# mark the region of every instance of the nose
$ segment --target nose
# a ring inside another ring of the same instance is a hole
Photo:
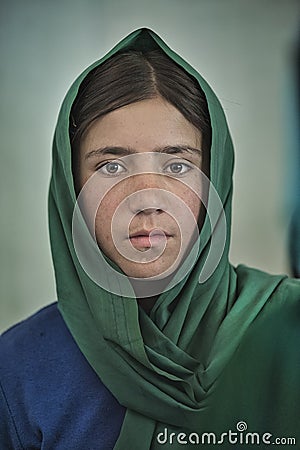
[[[134,192],[128,196],[128,204],[131,211],[135,214],[143,213],[144,215],[157,214],[167,210],[167,206],[165,196],[165,191],[157,188],[149,188],[140,190]]]
[[[159,177],[153,177],[150,175],[144,174],[139,176],[139,180],[135,180],[130,190],[130,193],[127,198],[129,208],[133,214],[137,214],[142,213],[146,215],[154,214],[158,214],[162,212],[167,210],[168,202],[168,193],[161,180],[158,180]]]

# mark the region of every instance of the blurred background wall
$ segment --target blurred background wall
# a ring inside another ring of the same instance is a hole
[[[289,141],[288,99],[291,95],[290,76],[297,27],[299,23],[299,3],[295,0],[153,0],[84,0],[22,1],[2,0],[0,6],[0,70],[1,81],[0,124],[1,148],[0,153],[1,249],[0,272],[0,331],[33,312],[42,306],[55,300],[55,286],[48,239],[47,218],[47,194],[51,163],[51,143],[57,115],[63,97],[74,78],[89,64],[100,57],[129,32],[141,26],[153,28],[173,49],[200,71],[217,93],[225,110],[235,145],[236,155],[231,261],[235,264],[241,262],[274,273],[288,273],[287,246],[287,231],[289,219]]]

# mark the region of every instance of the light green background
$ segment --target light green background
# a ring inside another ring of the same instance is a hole
[[[294,40],[299,17],[298,1],[289,0],[156,0],[106,1],[86,0],[20,1],[1,1],[0,12],[1,100],[0,104],[1,150],[1,192],[0,331],[55,299],[55,287],[48,240],[47,219],[47,193],[51,163],[50,156],[51,142],[56,119],[62,98],[74,78],[89,64],[100,57],[124,36],[134,29],[143,26],[152,28],[177,52],[197,68],[215,90],[225,108],[236,148],[235,186],[231,259],[234,263],[241,262],[273,272],[288,272],[286,251],[288,164],[289,145],[286,95]]]

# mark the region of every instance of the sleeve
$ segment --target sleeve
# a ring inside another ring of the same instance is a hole
[[[0,381],[0,450],[25,450],[21,443],[16,428],[14,420],[12,415],[4,392]]]

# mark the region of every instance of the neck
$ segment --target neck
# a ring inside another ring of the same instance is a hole
[[[138,305],[144,310],[147,315],[149,315],[158,297],[156,296],[152,296],[154,297],[137,298]]]

